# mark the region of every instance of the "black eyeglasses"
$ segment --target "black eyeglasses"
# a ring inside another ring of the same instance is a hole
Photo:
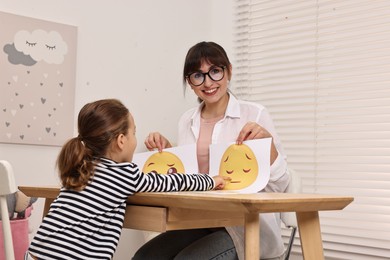
[[[190,83],[194,86],[199,86],[204,83],[207,74],[211,80],[215,81],[219,81],[223,79],[224,75],[224,69],[227,67],[223,66],[212,66],[209,71],[205,73],[199,72],[195,72],[188,75],[187,77]]]

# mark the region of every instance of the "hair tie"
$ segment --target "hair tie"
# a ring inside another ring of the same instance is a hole
[[[82,136],[79,134],[77,137],[77,139],[81,142],[84,147],[85,145],[85,143]]]

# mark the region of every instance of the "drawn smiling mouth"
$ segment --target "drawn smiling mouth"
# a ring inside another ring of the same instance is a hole
[[[236,181],[233,180],[229,182],[232,183],[241,183],[241,181],[235,180]]]

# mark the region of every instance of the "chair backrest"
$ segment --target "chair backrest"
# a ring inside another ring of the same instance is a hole
[[[8,195],[13,193],[17,191],[17,188],[15,182],[13,171],[11,164],[7,161],[3,160],[0,160],[0,196]]]
[[[290,181],[288,186],[285,192],[288,193],[301,193],[302,191],[301,177],[300,176],[297,172],[291,169],[289,169]],[[297,227],[296,213],[292,212],[282,212],[281,215],[281,219],[284,224],[288,227]]]
[[[14,260],[14,253],[12,236],[7,204],[6,196],[13,193],[17,191],[17,187],[16,186],[13,172],[12,167],[9,162],[2,160],[0,162],[0,201],[2,220],[2,226],[5,254],[7,260]]]

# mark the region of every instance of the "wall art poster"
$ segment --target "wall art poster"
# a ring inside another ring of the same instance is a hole
[[[75,84],[77,31],[77,27],[22,16],[0,12],[0,72],[0,143],[27,144],[61,146],[68,139],[72,137],[74,128],[74,100]]]

